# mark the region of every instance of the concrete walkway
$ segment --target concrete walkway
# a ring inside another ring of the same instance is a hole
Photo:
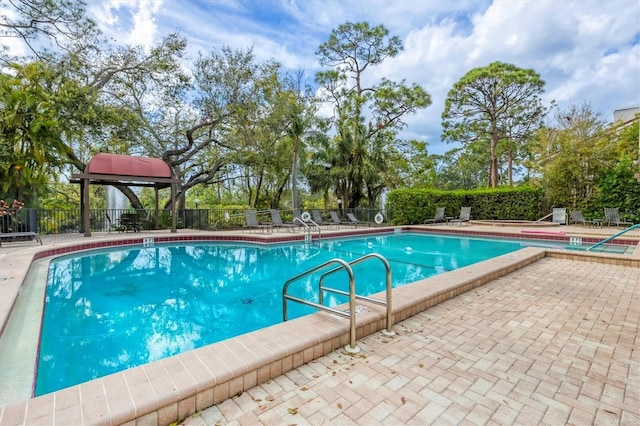
[[[363,351],[355,356],[337,351],[194,415],[184,421],[184,425],[268,425],[303,424],[368,425],[482,425],[486,424],[559,425],[640,425],[640,269],[636,268],[551,258],[546,258],[534,264],[432,308],[394,326],[397,336],[389,338],[378,332],[358,341]]]

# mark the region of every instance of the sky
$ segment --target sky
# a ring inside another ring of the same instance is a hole
[[[432,105],[405,119],[407,127],[400,136],[404,139],[427,140],[429,153],[441,154],[454,147],[440,142],[442,112],[447,93],[458,80],[471,69],[499,61],[534,69],[546,83],[543,99],[548,104],[554,99],[561,110],[586,103],[607,122],[613,121],[613,110],[640,106],[640,2],[636,0],[280,0],[101,0],[87,2],[89,16],[96,21],[103,32],[118,43],[151,46],[170,32],[179,32],[188,37],[190,57],[226,46],[239,49],[253,48],[258,60],[275,59],[291,70],[303,69],[310,80],[321,68],[315,54],[318,48],[341,23],[366,21],[373,26],[382,24],[403,41],[404,49],[400,54],[367,71],[371,79],[385,78],[419,84],[431,95]]]

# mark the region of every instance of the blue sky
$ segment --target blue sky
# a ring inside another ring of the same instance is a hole
[[[470,69],[497,61],[509,62],[523,68],[534,68],[546,82],[545,102],[555,100],[562,109],[587,102],[607,121],[611,121],[614,109],[640,105],[640,3],[636,0],[479,0],[137,0],[88,1],[90,15],[105,33],[120,43],[150,46],[168,33],[178,31],[190,39],[190,56],[226,45],[244,49],[252,46],[259,59],[274,58],[291,69],[304,69],[310,80],[320,68],[314,52],[337,26],[346,22],[366,21],[373,25],[382,24],[404,41],[404,52],[371,70],[369,79],[385,78],[421,84],[432,96],[432,105],[407,119],[408,126],[401,137],[427,140],[430,153],[443,153],[454,146],[440,143],[440,121],[446,95],[451,86]]]

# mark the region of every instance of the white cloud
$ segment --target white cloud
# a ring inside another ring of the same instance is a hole
[[[136,45],[134,44],[141,45],[148,49],[152,47],[157,36],[157,26],[155,16],[163,4],[163,0],[156,0],[150,1],[138,0],[137,5],[137,9],[133,14],[133,21],[134,25],[128,39],[129,44]]]
[[[101,2],[91,2],[88,6],[88,14],[96,21],[103,32],[117,43],[141,46],[148,50],[166,33],[158,34],[157,15],[162,8],[164,0],[110,0]]]

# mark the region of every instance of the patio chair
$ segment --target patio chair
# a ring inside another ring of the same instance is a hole
[[[256,210],[245,210],[245,220],[246,222],[245,227],[250,230],[271,231],[271,224],[263,224],[259,223],[256,217]]]
[[[329,212],[332,223],[331,221],[331,225],[332,224],[339,228],[340,226],[340,225],[344,224],[339,217],[335,211],[331,211]]]
[[[300,209],[293,209],[293,215],[294,219],[293,221],[294,225],[299,226],[303,226],[304,219],[303,221],[302,216],[302,214]]]
[[[435,213],[434,218],[425,220],[425,224],[430,223],[435,223],[444,222],[447,220],[445,216],[445,207],[437,207]]]
[[[631,222],[623,221],[620,219],[619,208],[604,208],[605,218],[604,220],[607,224],[609,226],[615,225],[616,227],[621,226],[630,226],[634,224]]]
[[[298,225],[296,225],[292,223],[284,223],[280,215],[279,210],[275,209],[271,209],[270,211],[272,222],[272,226],[275,228],[282,228],[280,229],[289,228],[294,228]]]
[[[324,221],[318,209],[314,209],[310,212],[312,213],[312,218],[315,223],[320,226],[329,226],[332,224]]]
[[[122,228],[120,224],[114,224],[109,214],[105,212],[105,216],[107,223],[108,233],[110,233],[114,231],[122,232]]]
[[[586,219],[583,214],[581,210],[570,210],[570,216],[569,223],[580,224],[584,226],[599,226],[602,221],[598,219],[592,219],[594,220]]]
[[[553,208],[552,215],[552,222],[554,223],[558,223],[562,225],[566,225],[567,223],[567,213],[566,208]]]
[[[122,213],[119,220],[120,228],[120,232],[126,232],[130,231],[135,232],[140,232],[140,215],[137,213]]]
[[[358,226],[369,226],[368,224],[360,221],[355,217],[353,213],[347,213],[347,217],[352,224],[357,227]]]
[[[456,224],[460,224],[467,223],[470,221],[471,217],[471,207],[461,207],[461,212],[459,217],[449,220],[448,223],[453,225]]]

